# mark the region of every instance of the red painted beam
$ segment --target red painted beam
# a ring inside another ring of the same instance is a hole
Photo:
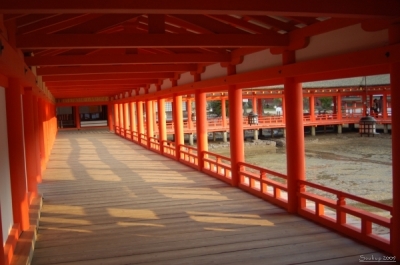
[[[100,74],[88,74],[66,75],[43,76],[42,80],[46,82],[51,81],[61,82],[66,81],[88,81],[93,80],[91,81],[104,80],[121,80],[144,79],[167,79],[176,77],[174,73],[162,72],[158,72],[156,73],[120,73],[112,74],[108,73]]]
[[[183,63],[207,63],[230,62],[232,57],[228,54],[208,54],[195,53],[191,54],[159,54],[157,55],[141,54],[113,55],[85,55],[53,56],[43,56],[25,57],[26,64],[30,66],[60,66],[83,65],[98,65],[121,64],[148,64]]]
[[[181,64],[159,65],[152,65],[146,64],[144,65],[124,65],[102,66],[93,66],[71,67],[51,67],[41,68],[37,69],[37,75],[43,76],[56,75],[74,75],[87,74],[120,73],[140,73],[163,72],[182,72],[197,71],[197,65],[193,64]]]
[[[146,83],[158,83],[159,79],[132,79],[128,80],[110,80],[88,81],[66,81],[58,82],[52,81],[46,82],[46,86],[49,88],[55,87],[59,87],[86,86],[97,86],[118,85],[125,85],[125,86],[141,84]]]
[[[276,47],[287,46],[289,43],[289,37],[286,35],[279,35],[272,31],[271,34],[174,34],[149,34],[138,37],[134,34],[117,33],[112,34],[30,34],[17,36],[16,46],[21,49],[74,49],[78,48],[87,49],[114,48],[185,48],[206,47],[211,48],[232,47]]]
[[[300,1],[284,0],[277,1],[271,0],[253,0],[241,1],[221,0],[217,1],[213,0],[202,0],[204,1],[190,0],[160,1],[133,1],[129,0],[97,1],[84,1],[78,0],[60,1],[46,0],[38,1],[21,0],[17,1],[4,1],[0,2],[0,9],[4,14],[23,13],[115,13],[158,14],[236,14],[259,15],[303,16],[318,17],[359,17],[363,18],[376,17],[392,17],[399,16],[400,8],[400,2],[396,0],[386,0],[383,5],[381,0],[328,0],[321,2],[313,0],[304,0]]]

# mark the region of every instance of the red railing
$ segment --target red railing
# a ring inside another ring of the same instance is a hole
[[[132,140],[132,131],[130,130],[126,130],[125,134],[125,138],[130,139],[128,140]]]
[[[163,150],[163,154],[166,156],[171,158],[175,160],[177,159],[176,156],[176,150],[174,142],[164,140],[162,141],[161,142]]]
[[[139,141],[142,146],[147,147],[147,135],[144,133],[139,133]]]
[[[240,170],[239,172],[240,180],[239,187],[244,190],[254,195],[274,203],[286,209],[287,209],[287,176],[264,168],[249,164],[242,162],[244,163],[239,163]]]
[[[132,134],[132,141],[136,142],[137,144],[139,141],[139,133],[135,131],[133,131]]]
[[[115,133],[119,135],[120,133],[120,127],[117,125],[113,126],[115,127]]]
[[[230,158],[206,151],[202,152],[204,163],[203,168],[203,172],[204,172],[221,180],[230,184],[232,183],[231,164],[231,160]]]
[[[301,190],[298,195],[302,202],[298,213],[303,216],[364,242],[384,250],[390,253],[392,249],[390,243],[390,229],[392,225],[390,219],[360,208],[359,206],[349,205],[346,203],[346,199],[356,202],[356,205],[363,205],[369,208],[373,208],[390,215],[393,207],[343,192],[306,181],[302,180],[299,183]],[[319,195],[315,193],[322,193],[325,195]],[[310,189],[316,190],[313,193]]]
[[[193,147],[184,145],[179,145],[180,155],[179,161],[187,165],[196,169],[198,169],[198,156],[197,149]]]
[[[158,139],[154,137],[151,137],[149,138],[150,142],[150,149],[159,153],[161,153],[161,148],[160,150],[161,143],[160,145],[159,139]]]

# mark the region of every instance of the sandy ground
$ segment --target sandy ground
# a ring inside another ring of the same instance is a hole
[[[361,136],[357,133],[353,133],[335,134],[336,133],[317,134],[317,136],[305,136],[306,179],[313,182],[342,191],[375,201],[391,205],[392,201],[392,159],[391,150],[392,146],[391,135],[387,134],[379,134],[372,137]],[[282,173],[286,174],[286,148],[266,145],[266,141],[259,141],[252,144],[248,142],[245,146],[245,158],[246,162],[267,168]],[[223,144],[216,143],[210,146],[210,151],[224,155],[229,157],[229,147]]]

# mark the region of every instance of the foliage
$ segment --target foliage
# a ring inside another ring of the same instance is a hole
[[[208,104],[212,109],[212,113],[219,115],[217,116],[222,116],[222,101],[220,100],[217,100],[213,101],[209,101]],[[228,100],[225,101],[226,111],[226,115],[229,116],[229,112],[228,107],[229,109],[229,104]]]

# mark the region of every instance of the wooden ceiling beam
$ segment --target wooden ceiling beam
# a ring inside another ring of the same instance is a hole
[[[57,81],[61,82],[68,81],[87,81],[94,80],[92,81],[99,80],[121,80],[128,79],[126,80],[137,79],[165,79],[174,78],[176,74],[172,73],[164,72],[157,73],[124,73],[112,74],[108,73],[102,74],[89,74],[69,75],[65,75],[43,76],[42,80],[46,82],[51,81]]]
[[[82,81],[61,81],[63,82],[56,81],[52,81],[46,82],[46,86],[50,88],[53,87],[63,87],[82,86],[89,86],[87,87],[94,86],[116,85],[122,85],[124,86],[141,84],[146,83],[158,83],[158,79],[131,79],[129,80],[104,80]]]
[[[163,72],[185,72],[196,71],[198,68],[196,64],[182,64],[160,65],[153,65],[146,64],[142,65],[121,65],[99,66],[63,67],[53,67],[37,68],[37,75],[41,76],[58,75],[71,75],[94,74],[117,73],[140,73]]]
[[[23,0],[16,1],[8,0],[0,1],[0,8],[1,12],[6,14],[25,13],[40,13],[44,14],[59,13],[91,13],[126,14],[130,13],[143,14],[227,14],[250,15],[271,15],[294,16],[325,17],[342,17],[365,18],[395,17],[400,15],[400,2],[397,0],[385,0],[383,4],[381,0],[327,0],[322,2],[313,0],[304,0],[300,1],[286,0],[250,0],[242,1],[220,0],[201,0],[147,1],[115,0],[111,1],[91,1],[73,0],[65,1],[43,0],[39,1]]]
[[[181,64],[184,63],[209,63],[230,62],[232,57],[228,54],[206,54],[195,53],[191,54],[160,54],[156,55],[140,54],[118,55],[92,55],[72,56],[74,55],[66,56],[41,56],[25,57],[25,63],[30,66],[60,66],[83,65],[104,65],[127,64],[154,64],[177,63]]]
[[[17,36],[17,47],[23,49],[67,49],[71,48],[75,49],[84,48],[88,49],[111,48],[178,48],[201,47],[217,48],[226,47],[277,47],[286,46],[290,43],[287,35],[279,35],[272,31],[271,34],[201,34],[160,34],[138,35],[118,33],[114,34],[56,34],[52,35],[46,34],[30,34]]]

